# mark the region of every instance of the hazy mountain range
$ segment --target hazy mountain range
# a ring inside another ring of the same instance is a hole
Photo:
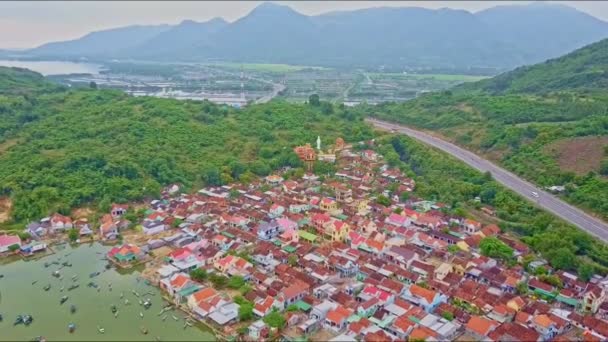
[[[71,41],[49,43],[27,51],[29,55],[51,58],[73,58],[84,57],[96,59],[123,58],[168,61],[198,61],[215,60],[337,66],[445,67],[449,68],[478,67],[510,68],[524,64],[534,63],[558,56],[608,36],[608,23],[565,5],[541,4],[496,7],[473,14],[463,10],[444,9],[434,10],[414,7],[402,8],[377,8],[331,13],[315,16],[303,15],[286,6],[264,3],[244,17],[231,23],[218,18],[205,22],[185,21],[177,25],[133,26],[95,32]]]

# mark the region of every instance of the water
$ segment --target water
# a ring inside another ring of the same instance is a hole
[[[127,272],[111,269],[104,272],[107,261],[102,260],[109,248],[96,243],[73,248],[69,246],[62,250],[54,247],[56,253],[35,261],[14,261],[0,266],[0,274],[5,275],[0,281],[0,312],[4,319],[0,324],[0,340],[30,340],[38,335],[50,340],[142,340],[151,341],[158,337],[162,340],[185,340],[210,341],[214,340],[213,335],[196,326],[184,329],[185,317],[184,313],[174,310],[165,313],[168,317],[164,322],[158,314],[167,303],[163,301],[157,288],[137,280],[140,274],[138,270]],[[55,260],[71,262],[73,266],[60,269],[63,280],[51,276],[52,272],[59,269],[61,265],[51,265],[45,269],[44,264]],[[18,314],[30,314],[35,319],[30,326],[12,325]],[[150,298],[153,305],[146,311],[139,303],[139,299],[131,291],[137,291],[143,299]],[[111,305],[116,305],[118,310],[118,318],[111,313]],[[68,326],[71,322],[77,326],[74,333],[69,333]],[[99,285],[100,291],[86,285],[91,281]],[[75,283],[81,284],[78,288],[67,292],[68,287]],[[60,298],[65,295],[69,296],[68,301],[60,306]],[[99,270],[100,275],[91,279],[88,274]],[[70,307],[73,303],[78,308],[75,314],[70,313]],[[98,333],[97,326],[105,328],[105,334]],[[139,330],[144,326],[149,332],[146,336]],[[43,289],[47,284],[51,284],[51,288],[48,292]],[[77,275],[77,282],[72,281],[72,275]],[[124,300],[129,299],[130,305],[125,305]],[[173,320],[172,315],[179,317],[178,321]],[[64,291],[60,292],[61,285],[65,287]],[[144,318],[140,318],[140,312],[144,313]],[[150,291],[155,295],[144,294]],[[121,291],[125,298],[120,299]],[[108,290],[111,282],[112,291]]]
[[[87,63],[79,63],[59,61],[28,61],[6,60],[0,60],[0,66],[15,67],[26,68],[38,72],[45,76],[52,75],[79,74],[99,74],[101,67],[100,65]]]

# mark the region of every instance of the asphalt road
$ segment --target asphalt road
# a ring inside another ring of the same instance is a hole
[[[442,150],[463,161],[474,168],[483,172],[490,171],[494,179],[502,184],[538,206],[552,213],[568,222],[593,235],[603,241],[608,243],[608,224],[587,214],[581,210],[565,202],[553,195],[520,178],[512,173],[503,169],[471,152],[433,136],[404,126],[374,119],[367,119],[365,120],[380,129],[390,130],[407,135],[422,142]],[[538,194],[537,198],[533,193],[534,193]]]

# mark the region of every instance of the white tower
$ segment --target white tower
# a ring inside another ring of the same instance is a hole
[[[321,148],[321,140],[319,135],[317,138],[316,145],[317,143],[317,150],[319,150],[320,152]]]

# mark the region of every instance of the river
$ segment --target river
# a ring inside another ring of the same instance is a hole
[[[102,67],[101,65],[88,63],[80,63],[61,61],[30,61],[8,60],[0,60],[0,66],[26,68],[39,73],[45,76],[54,75],[79,74],[98,74]]]
[[[0,274],[5,275],[0,280],[0,312],[4,319],[0,324],[0,340],[30,340],[37,336],[44,336],[48,341],[59,340],[118,340],[129,341],[138,340],[151,341],[157,338],[161,340],[182,340],[213,341],[215,336],[198,325],[184,329],[185,314],[174,309],[161,316],[157,315],[167,303],[161,299],[159,290],[139,279],[140,271],[135,268],[128,272],[105,268],[107,261],[101,260],[110,248],[96,243],[72,247],[68,245],[53,247],[56,253],[37,260],[28,261],[18,260],[2,264],[0,259]],[[18,314],[31,314],[34,319],[30,326],[13,324]],[[145,299],[150,297],[152,304],[148,311],[139,304],[139,298],[132,293],[133,289]],[[44,263],[69,261],[73,267],[63,267],[52,263],[47,269]],[[52,272],[59,269],[63,279],[52,277]],[[68,327],[69,323],[75,323],[76,331],[69,334]],[[117,305],[118,316],[114,317],[111,311],[111,305]],[[99,291],[86,285],[92,281],[99,285]],[[63,295],[70,297],[67,302],[61,306],[60,300]],[[72,284],[79,284],[79,287],[71,291],[66,290]],[[88,275],[96,271],[102,272],[99,276],[92,278]],[[73,315],[69,309],[73,303],[78,310]],[[145,336],[141,331],[143,326],[150,332]],[[48,283],[52,286],[48,292],[43,289]],[[106,329],[103,334],[98,331],[98,326]],[[129,305],[125,305],[125,298],[129,300]],[[73,274],[77,276],[76,281],[72,280]],[[60,292],[62,285],[66,289]],[[145,316],[140,318],[140,311]],[[124,299],[119,298],[123,292]]]

